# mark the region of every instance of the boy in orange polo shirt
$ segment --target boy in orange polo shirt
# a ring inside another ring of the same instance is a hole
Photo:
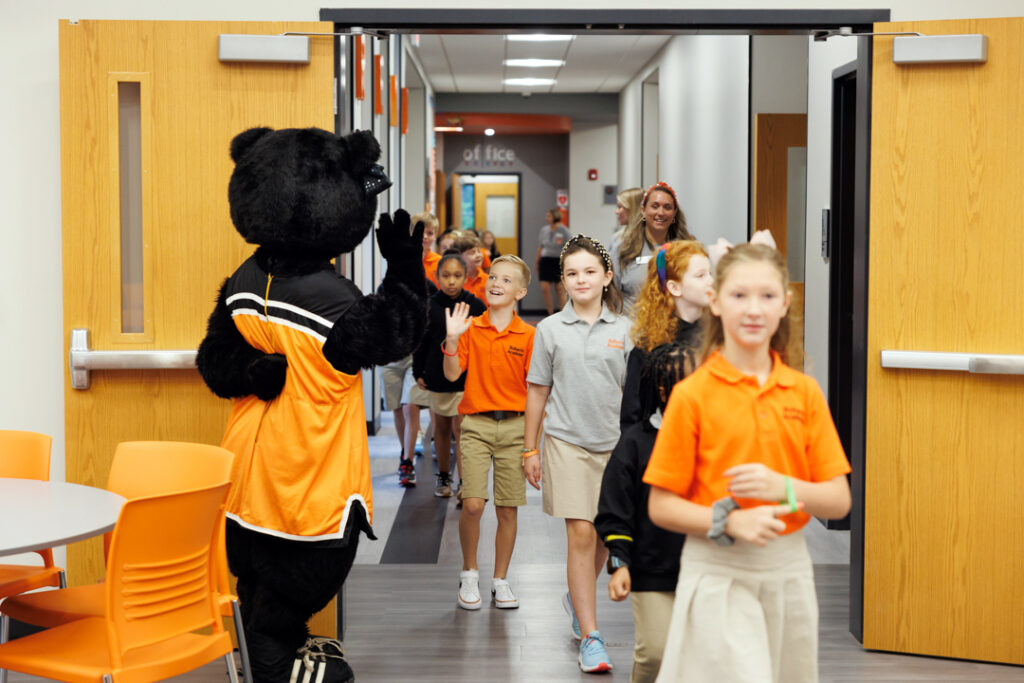
[[[421,212],[411,217],[411,223],[414,227],[420,222],[424,222],[424,228],[422,246],[422,260],[426,278],[437,287],[437,267],[441,256],[433,248],[439,227],[439,222],[436,216],[429,212]]]
[[[484,255],[479,240],[472,232],[463,231],[454,242],[453,248],[459,251],[467,269],[467,275],[464,289],[489,305],[485,292],[488,282],[488,272],[484,269],[483,260]],[[525,279],[529,281],[529,274]]]
[[[459,526],[463,560],[457,604],[464,609],[477,610],[482,606],[477,559],[481,518],[488,495],[488,477],[492,459],[494,464],[494,504],[498,523],[495,541],[495,564],[491,588],[492,598],[497,608],[517,608],[519,603],[507,580],[507,573],[515,543],[518,506],[526,504],[525,478],[522,467],[522,453],[527,385],[526,380],[532,352],[535,328],[523,322],[515,312],[515,304],[526,295],[530,277],[529,267],[518,256],[501,256],[493,262],[484,293],[489,310],[477,318],[468,318],[468,305],[459,302],[446,316],[446,337],[443,347],[445,377],[453,382],[466,370],[465,392],[459,407],[462,420],[462,509]]]

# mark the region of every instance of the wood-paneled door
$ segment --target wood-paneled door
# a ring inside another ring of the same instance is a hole
[[[232,136],[252,126],[334,128],[332,39],[312,38],[309,64],[225,63],[218,61],[218,35],[333,31],[331,23],[91,21],[59,23],[62,178],[64,339],[66,352],[72,328],[88,328],[94,350],[196,349],[221,282],[254,250],[233,229],[227,202],[227,185],[233,166],[228,150]],[[116,444],[125,440],[165,439],[220,444],[230,404],[213,396],[195,370],[93,371],[89,390],[75,390],[65,375],[67,481],[104,487]],[[68,548],[68,580],[73,586],[94,582],[103,576],[101,545],[98,540]],[[315,619],[314,632],[334,634],[334,604]],[[133,213],[142,227],[122,232],[122,220]]]
[[[1024,503],[1024,376],[881,368],[881,350],[1024,354],[1024,73],[1024,18],[876,24],[878,32],[917,31],[930,35],[981,33],[989,37],[988,63],[894,65],[891,36],[875,37],[873,59],[864,556],[863,644],[866,648],[1024,665]]]
[[[500,254],[519,255],[519,182],[505,182],[495,183],[481,182],[479,173],[475,185],[475,226],[479,234],[489,230],[495,235],[495,242]]]

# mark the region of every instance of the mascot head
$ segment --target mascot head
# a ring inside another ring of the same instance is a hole
[[[346,136],[339,136],[318,128],[275,130],[260,126],[236,135],[231,144],[231,156],[235,163],[228,190],[231,215],[235,227],[247,242],[281,252],[330,258],[350,251],[366,237],[374,221],[378,195],[392,184],[376,161],[380,158],[380,143],[367,131],[357,131]]]

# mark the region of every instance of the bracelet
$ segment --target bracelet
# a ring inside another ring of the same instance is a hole
[[[443,355],[450,357],[454,357],[458,355],[457,351],[454,353],[449,354],[445,349],[446,345],[446,341],[442,341],[441,348]]]
[[[791,478],[787,476],[785,479],[787,498],[791,513],[794,513],[798,511],[798,506],[796,497]]]
[[[528,449],[522,448],[522,455],[523,459],[525,459],[539,454],[539,450],[535,448],[533,449]]]

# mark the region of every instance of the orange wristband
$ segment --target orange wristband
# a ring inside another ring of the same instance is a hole
[[[442,342],[441,347],[441,348],[443,355],[450,357],[454,357],[458,355],[457,350],[456,352],[451,354],[447,353],[445,349],[446,345],[446,342]]]
[[[539,450],[537,448],[528,450],[523,448],[522,455],[523,459],[525,459],[539,454]]]

